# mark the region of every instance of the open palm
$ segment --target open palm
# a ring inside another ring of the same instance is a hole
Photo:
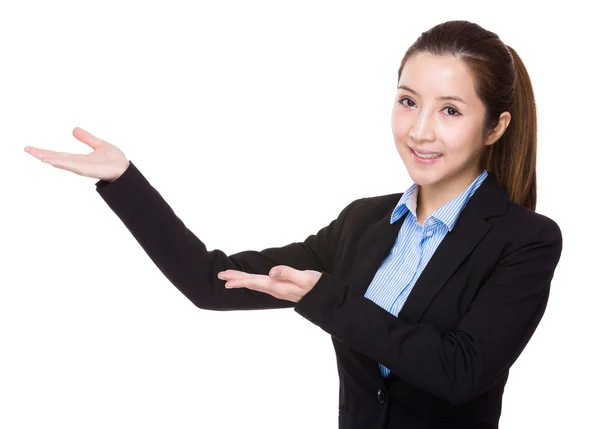
[[[86,144],[92,148],[93,152],[86,154],[74,154],[62,152],[57,152],[45,149],[38,148],[31,146],[26,146],[24,150],[36,158],[57,168],[69,171],[82,176],[100,179],[112,182],[122,175],[129,165],[129,161],[121,150],[115,146],[107,142],[96,137],[82,128],[76,127],[73,130],[73,136],[80,141]]]

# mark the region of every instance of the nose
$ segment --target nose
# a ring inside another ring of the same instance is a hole
[[[435,139],[434,124],[434,120],[431,115],[427,109],[423,109],[417,116],[409,132],[409,136],[415,141],[423,141],[421,140],[434,141]]]

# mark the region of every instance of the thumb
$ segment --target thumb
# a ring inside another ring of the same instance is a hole
[[[72,132],[73,136],[82,142],[86,144],[95,150],[104,142],[98,138],[87,131],[79,127],[75,127]]]
[[[275,278],[281,280],[287,280],[292,282],[297,283],[301,282],[300,273],[299,271],[291,267],[287,266],[276,266],[271,269],[269,275],[270,277]]]

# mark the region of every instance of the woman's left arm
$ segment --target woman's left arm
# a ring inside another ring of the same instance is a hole
[[[454,404],[465,402],[475,397],[496,383],[517,359],[534,333],[546,308],[551,282],[562,251],[562,236],[559,226],[550,220],[533,239],[529,239],[502,258],[454,330],[443,332],[431,323],[411,324],[391,314],[364,296],[354,296],[348,293],[348,284],[324,271],[313,287],[296,303],[295,311],[350,347],[383,364],[402,379]]]

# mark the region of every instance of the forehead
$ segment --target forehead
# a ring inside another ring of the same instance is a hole
[[[465,64],[459,59],[453,56],[436,56],[424,53],[420,53],[411,57],[406,63],[399,81],[399,85],[404,85],[409,87],[425,98],[432,98],[443,96],[455,95],[461,97],[471,106],[476,106],[478,99],[475,91],[474,80]]]

